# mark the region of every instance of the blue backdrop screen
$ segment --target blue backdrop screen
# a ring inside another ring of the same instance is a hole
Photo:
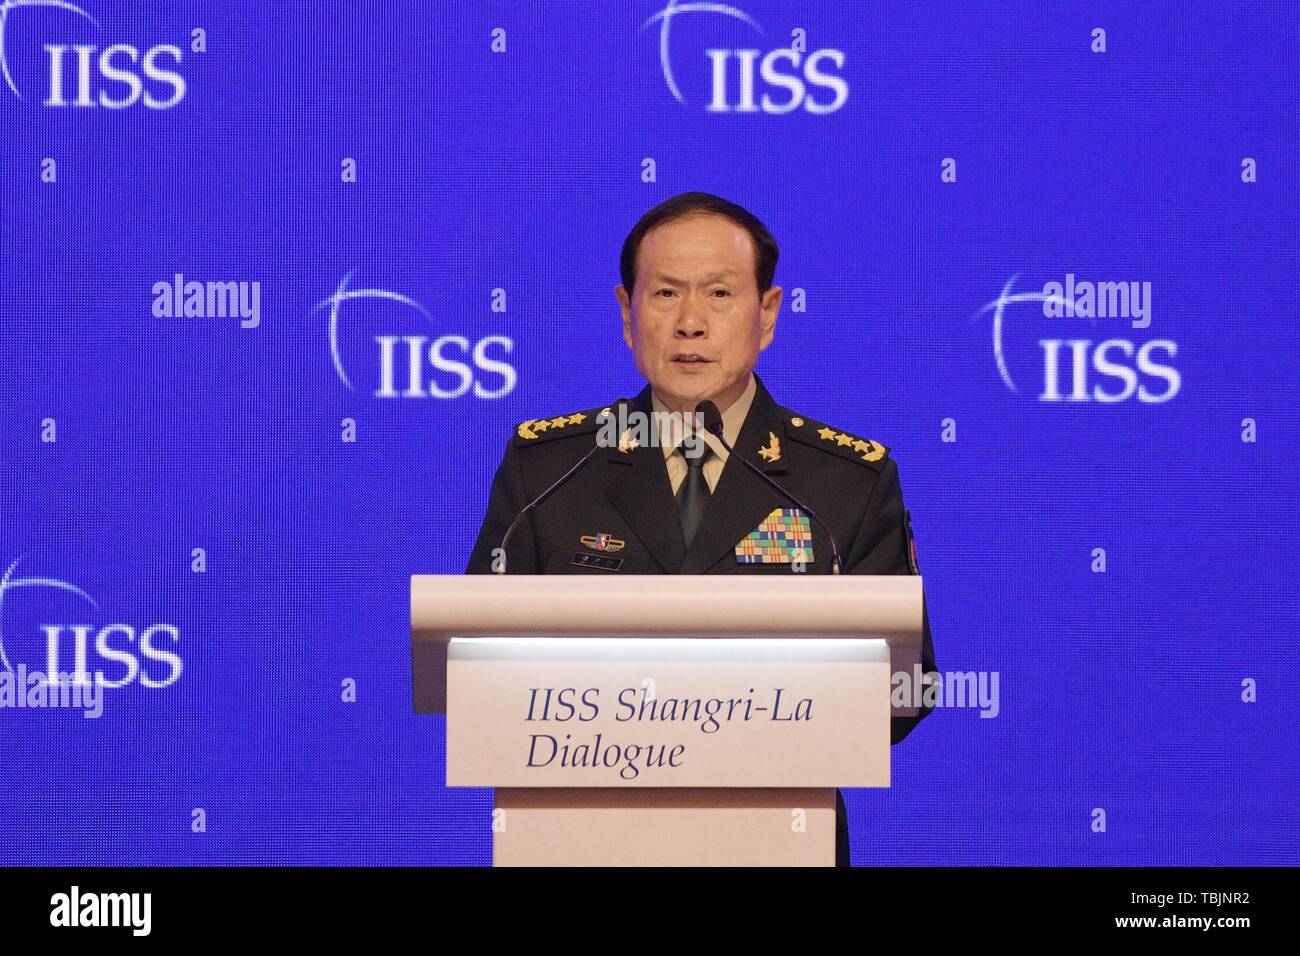
[[[408,576],[463,571],[504,443],[518,421],[575,412],[640,390],[615,301],[620,244],[642,212],[683,190],[712,191],[750,208],[778,238],[785,305],[758,372],[779,403],[891,446],[913,521],[940,672],[997,674],[997,708],[939,708],[894,750],[891,788],[846,791],[856,864],[1229,864],[1297,862],[1297,447],[1298,13],[1293,3],[1130,3],[558,2],[79,2],[0,4],[0,371],[0,644],[9,681],[48,665],[106,673],[101,709],[0,706],[1,863],[490,863],[490,791],[443,787],[443,719],[411,711]]]

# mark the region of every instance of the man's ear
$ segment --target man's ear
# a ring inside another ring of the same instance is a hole
[[[620,284],[615,291],[622,313],[623,337],[629,349],[633,348],[631,312],[629,295],[624,287]]]
[[[772,342],[779,311],[783,298],[783,288],[773,286],[762,296],[760,311],[760,351],[766,349]]]

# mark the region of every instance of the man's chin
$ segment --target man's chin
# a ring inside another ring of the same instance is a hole
[[[700,376],[690,375],[684,376],[679,374],[671,377],[669,381],[653,387],[661,401],[680,410],[693,411],[700,401],[713,400],[725,390],[725,383],[720,382],[713,376]]]

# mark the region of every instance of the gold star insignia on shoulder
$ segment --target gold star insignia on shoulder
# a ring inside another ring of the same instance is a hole
[[[854,451],[859,453],[864,461],[877,461],[884,457],[885,451],[884,447],[874,442],[860,439],[856,439],[852,445]]]
[[[516,443],[521,446],[554,437],[562,437],[590,432],[597,427],[598,419],[593,418],[594,410],[588,410],[570,414],[557,416],[547,419],[530,419],[516,426]]]
[[[873,442],[868,442],[869,449],[863,451],[862,460],[870,462],[878,461],[884,458],[887,450],[884,446]]]
[[[777,437],[773,432],[769,432],[769,445],[759,448],[759,453],[761,457],[770,462],[774,462],[780,459],[781,454],[780,443]]]
[[[880,463],[888,456],[888,448],[881,444],[819,423],[796,416],[789,419],[790,428],[786,432],[788,437],[842,456],[851,460],[870,464],[876,471],[883,467]],[[805,424],[810,428],[804,429]]]

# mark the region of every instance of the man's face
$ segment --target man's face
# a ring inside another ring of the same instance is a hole
[[[723,411],[743,393],[760,352],[771,343],[783,290],[774,286],[760,298],[755,275],[756,251],[748,231],[722,216],[695,215],[656,226],[642,238],[638,256],[638,274],[631,294],[621,285],[615,290],[622,310],[625,341],[632,350],[637,367],[651,385],[656,396],[671,409],[690,413],[701,400],[713,400]]]

